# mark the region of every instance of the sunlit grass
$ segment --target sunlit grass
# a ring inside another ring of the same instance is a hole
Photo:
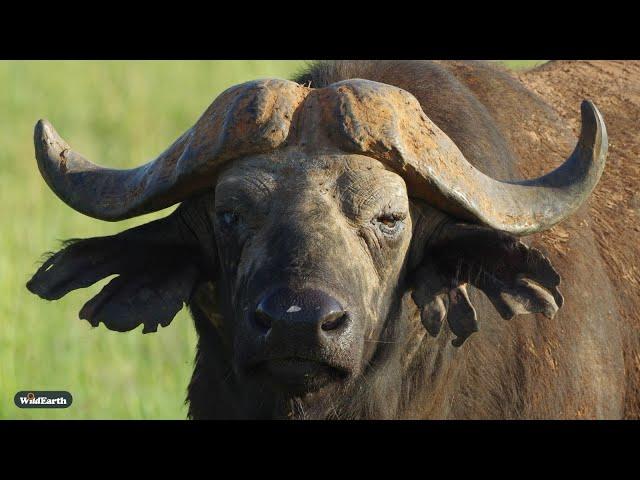
[[[110,332],[102,326],[94,330],[77,316],[77,312],[106,282],[70,294],[57,302],[46,302],[29,293],[24,285],[36,268],[43,252],[56,249],[60,239],[108,235],[165,215],[167,211],[118,223],[101,222],[86,217],[65,206],[48,188],[38,172],[33,155],[33,127],[38,118],[47,118],[73,147],[96,162],[115,167],[132,167],[153,158],[191,125],[222,90],[236,83],[263,77],[289,77],[304,64],[297,61],[174,61],[86,61],[30,62],[0,62],[0,215],[2,228],[0,238],[0,418],[154,418],[185,418],[184,396],[191,373],[196,337],[188,315],[183,310],[169,327],[149,335],[141,335],[141,329],[125,334]],[[48,410],[21,410],[13,405],[15,391],[28,390],[69,390],[75,398],[70,409]]]
[[[534,68],[545,63],[547,60],[511,60],[507,61],[497,61],[511,69],[518,70],[523,70],[527,69]]]

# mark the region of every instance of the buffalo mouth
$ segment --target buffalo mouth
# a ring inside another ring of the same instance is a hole
[[[287,357],[283,358],[267,359],[256,363],[248,370],[252,374],[259,377],[279,390],[296,395],[314,392],[331,384],[342,383],[349,377],[349,373],[346,369],[321,361],[307,359],[299,357]]]

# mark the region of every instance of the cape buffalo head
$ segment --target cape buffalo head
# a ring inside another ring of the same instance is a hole
[[[119,275],[81,309],[80,317],[120,332],[144,325],[143,333],[168,325],[185,303],[204,312],[220,339],[236,379],[296,397],[346,387],[363,375],[372,364],[384,331],[392,329],[402,297],[410,293],[428,333],[437,335],[445,318],[458,346],[478,328],[476,314],[465,289],[469,282],[484,292],[504,319],[528,311],[553,316],[563,301],[557,288],[560,278],[544,255],[516,239],[551,227],[575,211],[594,189],[604,166],[607,142],[605,128],[597,108],[585,101],[582,107],[582,135],[572,155],[558,169],[534,181],[506,182],[490,178],[469,164],[455,144],[425,115],[415,97],[402,89],[356,78],[316,90],[285,80],[260,80],[233,87],[222,93],[192,127],[154,161],[132,170],[113,170],[97,166],[73,151],[46,121],[39,121],[35,130],[36,155],[42,176],[57,195],[73,209],[102,220],[120,220],[182,203],[170,216],[112,236],[72,241],[44,263],[26,286],[44,299],[56,299],[115,273]]]

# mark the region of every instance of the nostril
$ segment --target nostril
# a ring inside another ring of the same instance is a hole
[[[265,294],[257,303],[249,319],[252,326],[260,336],[270,332],[271,341],[275,342],[279,339],[290,336],[307,341],[319,340],[322,332],[335,334],[349,320],[349,316],[341,305],[335,298],[320,290],[309,289],[293,290],[287,287],[282,287]]]
[[[254,317],[255,323],[263,329],[268,330],[271,328],[273,320],[271,316],[260,307],[258,307],[255,312]]]
[[[325,316],[322,320],[321,327],[323,331],[329,331],[337,329],[344,324],[347,318],[347,313],[341,310],[332,312]]]

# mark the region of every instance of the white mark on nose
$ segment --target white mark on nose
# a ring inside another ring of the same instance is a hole
[[[291,305],[293,306],[290,306],[286,313],[293,313],[298,312],[302,310],[299,306],[295,305]]]

